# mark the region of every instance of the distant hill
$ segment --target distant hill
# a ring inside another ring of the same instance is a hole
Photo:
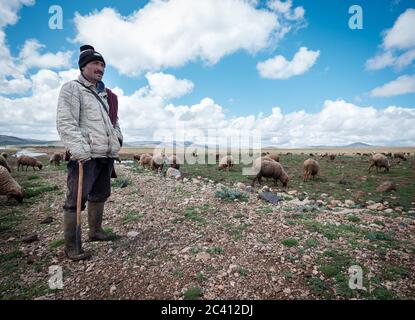
[[[357,143],[353,143],[348,145],[346,145],[341,148],[362,148],[371,147],[373,146],[365,143],[359,142],[355,142]]]
[[[12,136],[2,135],[0,135],[0,145],[39,145],[50,144],[54,144],[57,142],[55,141],[49,141],[32,139],[24,138],[20,138]]]

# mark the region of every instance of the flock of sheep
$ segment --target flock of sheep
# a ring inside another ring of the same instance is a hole
[[[272,178],[277,186],[278,179],[285,189],[288,186],[289,178],[281,163],[278,155],[266,152],[254,161],[253,165],[255,176],[252,182],[253,188],[257,180],[260,184],[262,178]],[[143,168],[148,167],[158,172],[163,172],[163,167],[167,164],[169,167],[164,174],[168,177],[172,177],[179,178],[181,175],[180,170],[180,162],[176,154],[168,156],[163,151],[155,154],[147,153],[134,155],[133,159],[137,161]],[[3,152],[0,156],[0,195],[5,195],[16,200],[21,203],[25,194],[23,189],[14,179],[11,174],[11,168],[7,161],[7,154]],[[366,156],[372,156],[370,160],[369,173],[374,166],[377,172],[382,168],[388,172],[391,166],[387,156],[407,160],[408,153],[399,152],[394,154],[390,153],[363,154],[357,153],[355,155]],[[303,180],[306,181],[318,175],[320,171],[320,166],[318,161],[312,158],[308,158],[303,164]],[[17,172],[26,165],[26,172],[30,165],[35,171],[35,167],[42,170],[42,163],[33,157],[22,155],[17,160]],[[219,170],[230,170],[235,164],[233,157],[229,155],[222,157],[217,153],[216,156],[216,162]],[[63,159],[63,155],[59,153],[54,153],[48,161],[58,167]],[[326,154],[319,154],[322,158],[327,157],[332,160],[336,159],[336,154]],[[193,153],[193,157],[197,157],[197,153]],[[317,156],[310,153],[311,157]],[[285,155],[290,155],[290,152]]]

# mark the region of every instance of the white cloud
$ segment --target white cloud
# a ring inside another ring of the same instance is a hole
[[[151,88],[151,92],[155,95],[169,99],[179,97],[184,95],[192,91],[194,84],[190,81],[186,79],[182,80],[176,79],[173,75],[161,73],[153,73],[149,72],[145,75]]]
[[[392,106],[382,109],[376,109],[372,107],[363,107],[341,100],[325,100],[321,112],[309,113],[302,111],[284,113],[281,107],[273,107],[269,115],[262,114],[239,117],[229,117],[223,107],[208,97],[192,105],[174,105],[167,100],[185,93],[182,87],[174,86],[184,80],[162,73],[159,78],[173,78],[173,85],[160,91],[159,82],[153,82],[139,89],[131,95],[126,95],[120,87],[113,90],[118,96],[120,125],[127,141],[148,140],[160,140],[167,133],[187,141],[204,142],[200,137],[207,135],[208,129],[215,129],[221,143],[225,143],[229,137],[234,138],[236,134],[260,130],[262,135],[262,145],[274,145],[282,147],[299,147],[321,145],[343,145],[359,141],[377,145],[413,145],[415,141],[415,109]],[[76,68],[64,71],[41,70],[31,77],[33,85],[32,95],[13,99],[0,96],[0,134],[4,134],[42,139],[58,139],[55,125],[57,101],[60,88],[63,83],[75,78],[79,72]]]
[[[387,67],[393,67],[399,71],[400,70],[412,64],[415,59],[415,31],[414,33],[415,25],[415,9],[408,9],[398,17],[392,28],[391,28],[382,32],[383,39],[382,46],[381,44],[382,51],[374,57],[367,60],[365,65],[367,70],[378,70]]]
[[[23,5],[29,6],[34,4],[35,0],[9,0],[1,2],[0,9],[0,94],[23,94],[31,88],[31,82],[26,73],[31,68],[67,68],[70,64],[71,52],[62,52],[60,51],[55,54],[48,52],[40,54],[39,50],[45,47],[35,39],[31,39],[26,41],[22,49],[17,57],[13,57],[7,44],[6,36],[3,29],[8,25],[16,24],[19,18],[17,13]]]
[[[265,61],[257,63],[257,69],[263,78],[276,79],[286,79],[298,75],[302,74],[309,70],[315,63],[320,54],[319,50],[315,51],[309,50],[305,47],[301,47],[298,51],[293,57],[292,61],[287,61],[286,58],[281,55],[278,55],[272,58]]]
[[[259,9],[255,7],[257,1],[237,0],[179,0],[163,1],[153,0],[139,10],[128,16],[123,16],[111,8],[105,8],[100,11],[84,16],[76,13],[75,22],[77,33],[75,40],[81,43],[90,43],[100,52],[104,55],[105,59],[121,73],[128,75],[135,75],[145,71],[154,71],[169,67],[178,67],[195,60],[201,60],[209,64],[215,64],[223,57],[242,49],[250,53],[254,53],[273,44],[284,34],[289,30],[290,23],[287,18],[281,17],[275,12],[267,9]],[[300,10],[295,10],[289,16],[293,19],[303,17],[304,13]],[[104,37],[96,37],[96,29],[101,30],[112,30]]]
[[[415,25],[415,9],[407,9],[404,13],[399,16],[394,25],[391,29],[387,30],[384,35],[383,46],[386,49],[407,49],[411,48],[415,46],[415,31],[414,33]]]
[[[415,75],[407,76],[409,75],[403,75],[392,81],[380,87],[375,88],[371,92],[371,96],[376,97],[386,97],[400,95],[410,93],[415,93]]]
[[[68,68],[71,64],[71,60],[72,52],[68,51],[64,52],[60,51],[54,54],[49,52],[41,55],[39,51],[46,46],[41,44],[35,39],[30,39],[25,41],[25,43],[22,49],[19,54],[19,59],[21,63],[25,68],[29,69],[34,67],[37,68]]]

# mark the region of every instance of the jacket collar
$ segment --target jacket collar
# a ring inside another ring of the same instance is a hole
[[[89,87],[94,90],[97,91],[96,85],[95,85],[89,81],[81,74],[79,74],[78,78],[78,82],[79,81],[86,86]],[[104,86],[104,90],[103,91],[98,94],[106,97],[107,93]]]

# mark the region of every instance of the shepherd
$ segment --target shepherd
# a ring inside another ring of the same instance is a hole
[[[118,158],[118,153],[122,147],[123,137],[118,120],[118,105],[117,96],[106,87],[102,81],[106,66],[103,56],[90,45],[80,46],[79,66],[80,74],[76,80],[69,81],[62,86],[59,96],[57,110],[57,130],[70,158],[68,163],[67,190],[65,202],[63,207],[64,215],[64,227],[65,249],[66,256],[73,261],[91,258],[91,252],[83,250],[81,244],[80,221],[80,211],[85,210],[87,202],[89,232],[88,237],[90,241],[112,241],[115,235],[107,233],[102,228],[104,205],[110,195],[111,189],[110,177],[115,175],[114,166],[114,158]],[[78,189],[80,200],[78,209]],[[77,218],[77,208],[79,213]]]

